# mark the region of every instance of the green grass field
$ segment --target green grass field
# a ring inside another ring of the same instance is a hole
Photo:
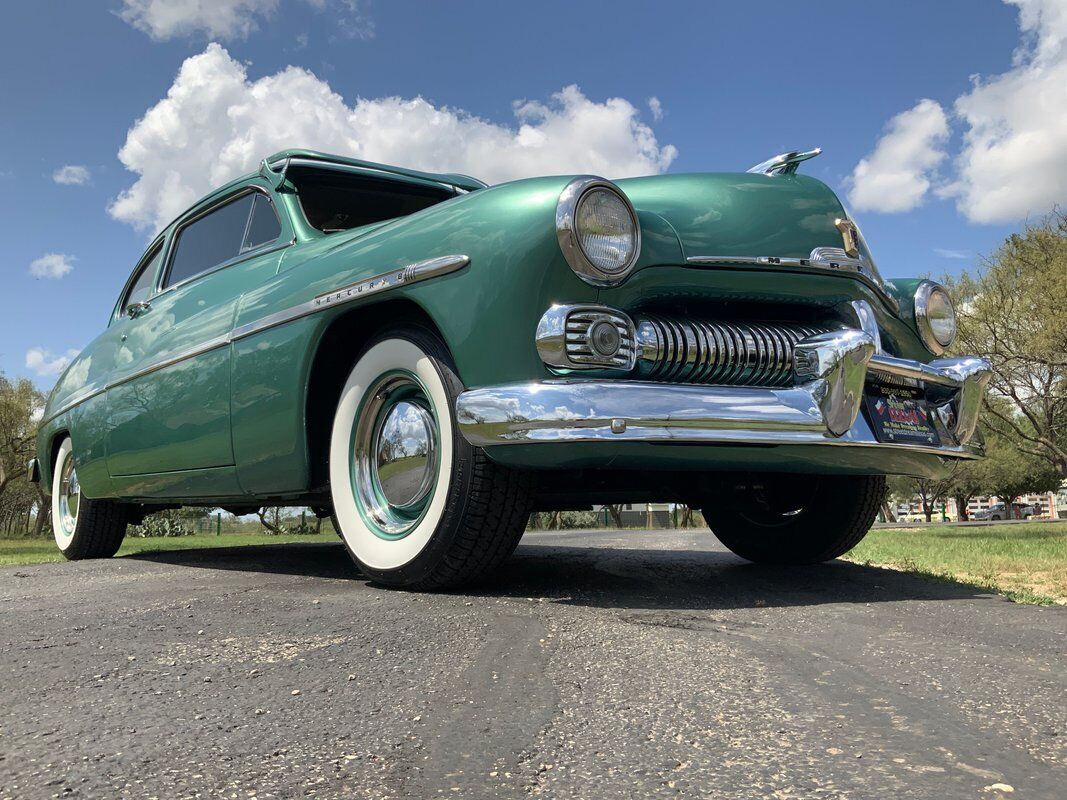
[[[119,556],[141,553],[270,544],[280,544],[294,542],[340,542],[331,529],[324,533],[305,535],[226,534],[219,536],[211,534],[200,534],[191,536],[143,538],[127,537],[119,551]],[[37,538],[0,539],[0,565],[16,565],[64,561],[52,538]]]
[[[846,558],[854,562],[885,566],[966,583],[998,591],[1019,602],[1044,604],[1067,603],[1067,523],[1034,523],[975,527],[944,527],[872,530]]]

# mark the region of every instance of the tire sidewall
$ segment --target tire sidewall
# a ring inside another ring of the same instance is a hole
[[[51,506],[52,510],[52,524],[54,539],[59,550],[64,553],[71,549],[77,533],[77,521],[73,530],[67,532],[63,526],[60,503],[62,480],[62,474],[67,461],[73,458],[72,440],[67,436],[61,443],[55,460],[52,478]],[[82,509],[79,506],[79,517]]]
[[[366,576],[386,584],[405,585],[416,583],[432,571],[444,555],[456,534],[457,513],[462,513],[463,496],[469,481],[470,447],[457,431],[454,412],[455,398],[462,389],[444,345],[431,333],[415,328],[405,328],[384,333],[368,344],[356,361],[342,390],[333,421],[329,451],[329,475],[335,515],[340,527],[339,533],[351,557]],[[402,370],[415,376],[429,399],[437,425],[439,461],[438,473],[429,504],[416,526],[402,538],[387,540],[374,533],[360,511],[353,487],[353,433],[368,390],[385,374]]]

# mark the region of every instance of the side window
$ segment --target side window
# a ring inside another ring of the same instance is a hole
[[[157,269],[164,250],[161,243],[143,264],[121,304],[121,312],[125,313],[130,305],[147,299],[151,294]]]
[[[238,255],[242,249],[248,225],[250,212],[256,195],[250,192],[216,209],[179,230],[177,243],[165,284],[170,286],[190,278]]]
[[[243,245],[240,251],[244,252],[275,241],[281,235],[281,226],[272,203],[266,196],[256,193]]]

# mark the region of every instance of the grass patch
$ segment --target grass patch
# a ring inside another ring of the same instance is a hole
[[[298,542],[340,542],[337,537],[327,525],[324,533],[304,535],[226,534],[219,536],[212,534],[201,534],[179,537],[163,537],[141,538],[128,536],[118,552],[119,556],[143,553],[270,544],[280,544]],[[20,565],[64,561],[63,557],[57,548],[53,538],[37,538],[0,539],[0,565]]]
[[[1067,603],[1067,523],[1034,523],[972,527],[932,527],[912,529],[874,529],[847,555],[846,559],[859,563],[889,567],[941,579],[950,580],[998,592],[1017,602],[1046,605]]]

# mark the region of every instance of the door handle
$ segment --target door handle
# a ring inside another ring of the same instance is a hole
[[[148,312],[151,307],[149,301],[140,301],[138,302],[133,302],[127,305],[126,312],[131,319],[136,318]]]

